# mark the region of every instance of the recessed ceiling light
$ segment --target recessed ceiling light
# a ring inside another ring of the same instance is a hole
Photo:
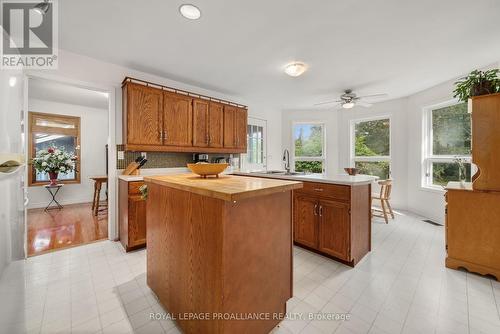
[[[196,20],[200,18],[201,16],[201,12],[199,8],[191,4],[184,4],[179,7],[179,10],[182,16],[188,19],[192,20]]]
[[[9,78],[9,85],[10,87],[14,87],[15,86],[17,82],[17,78],[13,76]]]
[[[297,77],[301,75],[307,70],[307,66],[305,63],[299,62],[294,62],[287,65],[286,64],[285,70],[284,70],[286,74],[293,77]]]

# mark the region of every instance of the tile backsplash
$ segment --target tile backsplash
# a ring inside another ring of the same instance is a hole
[[[153,168],[165,168],[186,167],[186,164],[194,162],[193,153],[182,153],[160,152],[146,152],[148,161],[142,168],[144,169]],[[139,152],[125,151],[124,145],[117,145],[117,169],[125,169],[127,165],[134,161],[138,157],[142,154]],[[209,161],[219,157],[224,157],[226,160],[231,156],[228,154],[209,154]],[[233,154],[233,157],[239,157],[239,154]],[[122,158],[123,153],[123,160]]]

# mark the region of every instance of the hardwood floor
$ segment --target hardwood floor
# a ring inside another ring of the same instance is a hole
[[[32,209],[28,210],[27,222],[28,228],[28,256],[38,255],[44,253],[60,249],[71,247],[108,238],[108,218],[106,210],[100,211],[97,217],[92,214],[92,203],[79,204],[67,205],[61,210],[51,210],[47,212],[42,209]]]

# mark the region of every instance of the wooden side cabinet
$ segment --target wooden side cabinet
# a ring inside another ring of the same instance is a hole
[[[119,233],[120,241],[127,252],[136,249],[141,248],[146,246],[146,201],[142,199],[139,189],[144,183],[143,181],[138,181],[128,182],[123,180],[119,180]]]
[[[294,243],[321,254],[337,259],[346,264],[353,266],[359,262],[371,249],[371,218],[370,207],[371,185],[344,186],[311,182],[304,182],[303,189],[294,191]]]
[[[447,202],[445,219],[447,256],[446,261],[446,267],[454,269],[464,268],[470,271],[485,275],[492,275],[500,280],[500,253],[498,249],[500,242],[500,192],[477,191],[470,188],[465,189],[458,187],[449,186],[445,197]]]
[[[246,152],[247,141],[246,137],[247,133],[247,111],[243,109],[232,106],[224,106],[224,148],[235,148],[239,151]]]

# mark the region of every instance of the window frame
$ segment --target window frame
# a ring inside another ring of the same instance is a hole
[[[356,162],[389,162],[389,179],[393,178],[392,177],[392,150],[393,145],[392,134],[392,115],[376,115],[378,116],[360,118],[352,119],[350,122],[350,164],[353,168]],[[381,120],[385,120],[389,120],[389,156],[355,156],[355,127],[357,123],[376,121]]]
[[[36,181],[36,172],[31,161],[35,156],[36,152],[35,151],[34,138],[35,133],[49,133],[70,135],[76,137],[75,150],[75,154],[78,158],[75,162],[75,178],[68,180],[58,180],[58,183],[63,184],[81,184],[81,117],[58,114],[44,113],[29,111],[28,116],[29,122],[28,137],[28,186],[41,186],[48,185],[51,181]],[[70,129],[46,127],[36,125],[36,120],[42,118],[57,121],[71,122],[75,125],[75,129]]]
[[[290,170],[295,172],[295,161],[318,161],[322,162],[322,173],[312,173],[314,174],[323,175],[326,173],[327,165],[326,167],[327,162],[326,151],[326,125],[324,121],[293,121],[291,128],[291,142],[292,146],[290,164]],[[295,152],[295,148],[294,129],[296,125],[321,125],[322,131],[322,157],[304,157],[296,156]]]
[[[252,126],[263,127],[263,141],[262,150],[263,160],[261,164],[257,163],[252,163],[248,161],[249,154],[248,153],[250,146],[249,140],[250,138],[249,132],[247,130],[247,151],[241,154],[241,164],[244,169],[257,170],[263,170],[257,167],[261,165],[264,170],[267,169],[267,120],[254,117],[248,117],[247,127]]]
[[[445,193],[445,188],[439,185],[435,185],[432,183],[433,163],[453,163],[453,159],[458,158],[465,159],[467,163],[472,163],[472,155],[433,155],[433,132],[432,115],[433,111],[439,109],[463,103],[457,99],[452,99],[442,102],[427,106],[423,108],[422,154],[421,169],[421,188],[425,190],[442,193]],[[470,109],[468,104],[468,112],[470,115]],[[471,174],[475,174],[474,173],[471,169]]]

